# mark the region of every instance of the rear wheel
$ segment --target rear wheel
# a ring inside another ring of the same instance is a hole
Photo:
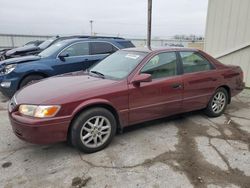
[[[32,75],[28,76],[22,80],[20,85],[20,89],[29,84],[31,84],[36,81],[39,80],[43,79],[44,77],[40,75]]]
[[[210,100],[207,107],[206,106],[205,113],[210,117],[217,117],[224,113],[225,110],[228,103],[229,97],[228,92],[223,88],[218,88],[215,93]]]
[[[114,136],[116,132],[116,121],[114,116],[111,112],[106,109],[102,108],[93,108],[88,110],[81,113],[73,123],[72,125],[70,138],[73,145],[74,146],[80,150],[86,153],[91,153],[96,152],[103,149],[104,148],[110,143]]]

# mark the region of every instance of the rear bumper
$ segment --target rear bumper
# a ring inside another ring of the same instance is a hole
[[[49,144],[64,141],[68,140],[67,139],[67,135],[68,129],[70,122],[69,118],[59,118],[47,120],[37,119],[33,119],[28,117],[24,117],[17,114],[17,112],[13,112],[15,113],[9,113],[9,117],[12,127],[14,134],[19,138],[25,141],[36,144]]]
[[[232,97],[238,94],[244,90],[245,88],[245,83],[243,82],[239,83],[241,84],[237,84],[237,87],[236,85],[235,90],[234,88],[231,92],[231,97]]]

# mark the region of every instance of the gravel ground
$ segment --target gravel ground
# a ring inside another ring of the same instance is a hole
[[[146,123],[134,126],[125,130],[123,134],[117,135],[109,147],[102,151],[92,154],[87,154],[81,153],[63,143],[51,145],[34,145],[21,141],[13,134],[8,120],[6,108],[7,104],[3,96],[0,97],[0,187],[10,188],[13,187],[84,187],[96,187],[100,188],[123,187],[152,187],[156,188],[161,187],[199,187],[218,188],[222,187],[235,188],[239,187],[246,188],[250,188],[250,90],[246,90],[233,99],[226,112],[223,116],[216,118],[207,118],[201,111],[197,112],[185,114]]]

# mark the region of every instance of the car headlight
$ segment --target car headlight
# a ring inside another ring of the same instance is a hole
[[[19,108],[19,113],[23,115],[39,118],[55,117],[54,116],[56,115],[60,108],[60,106],[56,105],[24,105],[20,105]]]
[[[7,65],[1,70],[1,74],[4,75],[8,74],[15,70],[16,66],[16,64],[9,64],[11,65]]]

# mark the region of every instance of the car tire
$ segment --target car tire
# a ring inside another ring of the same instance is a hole
[[[31,75],[26,77],[21,81],[20,85],[19,89],[20,89],[29,84],[30,84],[34,81],[40,80],[45,78],[44,77],[40,75]]]
[[[108,110],[107,109],[98,107],[99,108],[92,108],[81,113],[74,121],[71,128],[70,137],[72,145],[78,149],[86,153],[91,153],[99,151],[103,149],[109,145],[113,138],[116,132],[117,125],[116,120],[113,114]]]
[[[211,98],[204,112],[205,112],[206,115],[210,117],[217,117],[223,114],[227,106],[229,99],[229,95],[226,89],[224,88],[218,88],[214,94]]]

